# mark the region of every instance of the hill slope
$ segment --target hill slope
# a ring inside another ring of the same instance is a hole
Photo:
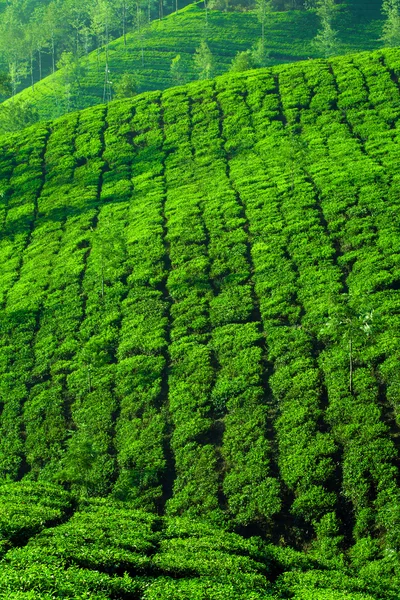
[[[126,48],[121,37],[110,44],[109,58],[110,77],[114,91],[124,72],[136,74],[140,91],[163,89],[176,85],[170,71],[171,62],[179,53],[187,82],[198,78],[194,69],[193,55],[203,39],[207,41],[214,58],[214,76],[227,71],[236,53],[251,48],[260,36],[260,26],[254,13],[227,13],[216,11],[209,11],[207,24],[204,10],[197,5],[191,5],[160,21],[155,21],[139,35],[135,32],[128,35]],[[81,60],[81,65],[75,74],[68,73],[65,68],[35,84],[34,89],[27,88],[16,96],[20,99],[31,101],[43,119],[53,118],[75,109],[83,108],[103,102],[105,74],[105,52],[94,51]],[[318,52],[311,42],[317,32],[318,20],[314,13],[305,11],[272,12],[266,25],[267,48],[271,53],[271,64],[294,61],[318,56]],[[381,20],[353,19],[351,13],[342,13],[338,25],[341,41],[338,47],[339,54],[360,50],[372,50],[380,46]]]
[[[4,557],[0,574],[1,597],[253,599],[273,597],[319,600],[397,598],[400,581],[398,553],[400,535],[398,362],[400,257],[398,173],[398,142],[400,51],[389,51],[279,67],[190,85],[86,110],[1,140],[0,321],[0,475],[3,481],[24,481],[3,487],[0,527]]]

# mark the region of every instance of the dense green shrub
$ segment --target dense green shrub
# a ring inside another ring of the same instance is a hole
[[[67,517],[72,507],[71,496],[61,488],[51,483],[24,482],[4,484],[0,486],[0,497],[1,501],[0,516],[0,550],[1,554],[9,549],[12,545],[25,543],[28,539],[46,527],[53,525]]]
[[[236,74],[97,107],[0,140],[0,416],[1,534],[0,597],[194,598],[245,598],[396,599],[399,585],[400,496],[398,487],[399,423],[399,333],[398,136],[400,59],[396,50]]]

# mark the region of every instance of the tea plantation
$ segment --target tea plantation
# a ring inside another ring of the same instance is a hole
[[[186,82],[199,79],[194,66],[193,57],[202,40],[206,41],[213,55],[213,75],[219,75],[227,71],[237,53],[251,49],[261,36],[261,27],[255,12],[234,12],[208,11],[207,18],[202,3],[190,5],[160,21],[153,21],[151,25],[138,32],[128,33],[126,47],[122,37],[110,42],[107,56],[111,94],[115,95],[119,83],[125,73],[133,74],[139,91],[160,90],[176,85],[171,68],[171,61],[180,55],[182,77]],[[74,109],[86,108],[103,102],[105,87],[106,50],[102,48],[82,57],[75,68],[65,67],[22,91],[15,99],[33,103],[41,119],[48,119],[60,116]],[[293,10],[286,12],[274,12],[269,15],[265,26],[266,46],[272,64],[286,63],[319,56],[321,52],[311,43],[320,25],[316,12]],[[338,19],[339,39],[337,53],[342,54],[353,51],[378,49],[381,45],[380,41],[382,21],[374,14],[355,15],[344,6]],[[11,99],[6,102],[10,106]]]
[[[400,502],[399,471],[400,433],[400,195],[399,190],[400,50],[387,50],[232,74],[73,113],[0,140],[0,598],[49,600],[55,598],[170,600],[398,600],[400,585]]]

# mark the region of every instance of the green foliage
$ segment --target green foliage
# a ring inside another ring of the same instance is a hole
[[[337,31],[333,30],[333,26],[338,6],[335,4],[334,0],[318,0],[317,5],[317,9],[316,11],[321,21],[321,26],[314,40],[314,43],[317,49],[321,52],[323,56],[327,57],[337,53],[338,43]]]
[[[137,92],[137,83],[135,75],[128,73],[124,73],[121,79],[118,83],[115,88],[115,96],[117,99],[121,99],[133,97]]]
[[[398,289],[400,278],[399,264],[397,146],[399,51],[389,50],[228,75],[93,108],[1,138],[0,167],[0,412],[1,534],[0,595],[5,597],[184,598],[244,598],[397,599],[399,586],[400,503],[398,468],[400,414]]]
[[[39,120],[39,114],[34,104],[29,101],[21,99],[16,99],[7,104],[0,104],[0,133],[9,133],[18,131],[35,123]]]
[[[110,21],[107,37],[105,31],[104,11],[97,6],[97,0],[91,0],[84,8],[77,3],[62,1],[65,10],[60,13],[55,3],[51,2],[45,7],[39,7],[45,13],[43,18],[33,10],[24,13],[22,31],[31,14],[35,31],[33,36],[17,48],[22,54],[14,53],[10,64],[7,60],[1,68],[4,71],[14,64],[12,77],[14,92],[22,90],[18,96],[35,105],[42,120],[57,117],[64,113],[103,102],[106,62],[114,91],[124,73],[134,73],[138,91],[159,90],[198,79],[199,73],[192,58],[204,39],[213,56],[213,75],[221,74],[229,70],[232,61],[237,54],[253,48],[255,40],[259,40],[252,52],[255,66],[265,66],[320,56],[321,52],[311,43],[318,30],[318,18],[314,11],[304,11],[300,2],[274,2],[273,9],[280,12],[269,12],[264,21],[264,41],[260,36],[260,24],[255,11],[229,12],[214,10],[207,10],[207,32],[204,31],[205,21],[203,3],[193,4],[159,21],[158,14],[161,5],[152,1],[145,6],[134,6],[125,0],[113,0],[109,4],[116,15]],[[340,41],[337,46],[337,54],[358,50],[378,48],[382,25],[381,20],[368,20],[341,13],[337,27],[340,31]],[[10,25],[4,38],[6,47],[10,30],[13,39],[12,49],[23,34],[18,30],[14,35]],[[56,71],[56,67],[63,54],[71,57],[70,64]],[[149,5],[151,16],[158,18],[148,25],[148,9]],[[175,68],[171,69],[171,63],[179,54],[180,58]],[[42,63],[42,77],[39,81],[39,56]],[[169,11],[176,8],[170,4],[163,8]],[[23,10],[16,1],[16,11]],[[43,28],[36,26],[43,21]]]
[[[265,46],[265,25],[268,18],[273,9],[272,0],[256,0],[256,11],[257,17],[261,25],[261,42],[264,49]]]
[[[179,85],[185,82],[186,77],[185,76],[185,72],[182,59],[180,53],[174,58],[172,59],[171,64],[170,70],[171,74],[174,84]]]
[[[11,91],[11,89],[9,79],[7,75],[3,73],[0,73],[0,94],[3,95],[9,95]]]
[[[115,598],[128,594],[142,598],[168,598],[193,592],[200,599],[211,590],[225,598],[246,597],[250,590],[254,600],[265,596],[268,554],[259,538],[244,539],[240,536],[220,530],[206,523],[185,519],[164,520],[141,511],[136,511],[121,503],[97,500],[85,504],[64,524],[50,528],[33,538],[23,547],[10,550],[1,564],[0,593],[33,592],[43,597],[58,595],[68,598],[84,597]]]
[[[253,64],[253,67],[266,67],[272,63],[271,56],[270,52],[266,49],[266,45],[261,38],[259,39],[252,49],[250,55],[251,60]]]
[[[22,545],[31,537],[43,529],[63,520],[71,509],[71,497],[61,488],[52,484],[29,482],[4,484],[0,486],[1,507],[0,512],[0,553],[2,554],[14,545]]]
[[[239,52],[235,57],[232,62],[230,69],[231,72],[240,72],[252,69],[255,65],[253,59],[251,51],[247,50],[248,51]]]
[[[194,67],[200,80],[206,79],[210,79],[212,76],[214,67],[213,66],[213,57],[211,53],[210,49],[207,43],[203,40],[198,48],[197,48],[193,57]]]
[[[397,47],[400,43],[400,3],[396,0],[384,0],[382,7],[382,11],[385,17],[385,21],[382,28],[382,36],[381,40],[384,46],[391,47]]]

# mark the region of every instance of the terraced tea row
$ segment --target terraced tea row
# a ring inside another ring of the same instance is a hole
[[[188,519],[213,527],[267,540],[274,565],[268,578],[220,592],[221,598],[258,597],[317,597],[314,588],[327,589],[320,598],[336,598],[334,589],[352,592],[351,598],[395,598],[398,575],[399,512],[398,463],[398,268],[397,177],[400,53],[395,50],[285,66],[193,84],[77,113],[1,141],[1,285],[0,466],[3,480],[56,482],[69,490],[76,505],[96,496],[104,510],[148,511],[142,519]],[[160,584],[159,596],[145,595],[141,576],[170,576],[147,563],[145,567],[126,566],[128,591],[104,591],[114,597],[173,598],[175,582]],[[10,550],[4,558],[11,575],[40,551],[43,537],[33,527],[27,550]],[[189,583],[175,597],[194,594]],[[198,598],[209,597],[197,581]],[[121,578],[126,570],[122,566],[111,572]],[[75,557],[70,565],[91,566]]]

